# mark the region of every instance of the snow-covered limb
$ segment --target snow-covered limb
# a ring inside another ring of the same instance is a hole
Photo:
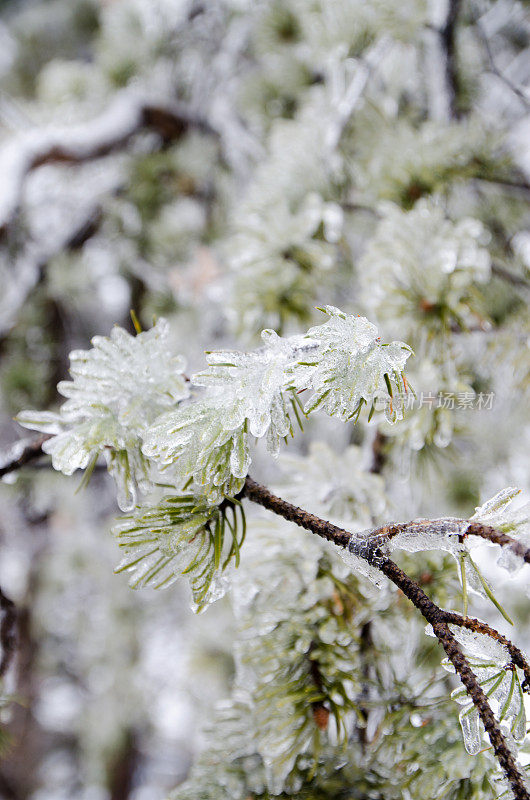
[[[158,133],[166,141],[180,136],[191,127],[210,133],[215,133],[209,123],[182,103],[154,102],[136,91],[128,89],[116,95],[112,103],[101,115],[90,122],[68,127],[60,127],[32,130],[5,145],[0,153],[0,172],[3,176],[3,186],[0,195],[0,233],[4,232],[16,213],[20,203],[25,178],[30,171],[44,164],[53,163],[80,163],[104,156],[120,147],[124,147],[134,135],[143,129],[149,129]]]

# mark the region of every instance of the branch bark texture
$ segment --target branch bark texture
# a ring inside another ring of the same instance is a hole
[[[366,550],[366,560],[389,578],[409,599],[431,625],[435,634],[469,694],[479,714],[496,756],[510,783],[516,800],[530,800],[530,796],[523,777],[489,705],[486,697],[459,645],[447,624],[454,621],[446,617],[447,612],[440,608],[426,595],[418,584],[414,581],[378,548]],[[343,548],[348,547],[352,534],[276,496],[248,476],[241,495],[290,521]],[[405,528],[401,526],[385,526],[381,532],[397,528],[396,533]],[[374,537],[381,531],[373,531]],[[484,538],[492,539],[487,534]]]

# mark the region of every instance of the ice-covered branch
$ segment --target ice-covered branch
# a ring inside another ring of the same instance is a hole
[[[478,20],[476,27],[480,40],[482,43],[486,54],[490,72],[494,75],[518,97],[524,107],[528,109],[530,105],[529,100],[523,89],[512,82],[505,72],[501,71],[497,64],[492,50],[488,36],[482,24]]]
[[[530,688],[530,665],[521,650],[508,639],[501,634],[495,629],[483,622],[475,618],[469,617],[465,617],[457,613],[443,610],[444,621],[449,624],[467,629],[473,632],[488,636],[503,645],[508,651],[512,659],[512,663],[523,671],[525,676],[525,688]]]
[[[477,523],[471,523],[464,534],[477,536],[504,547],[508,547],[514,554],[526,562],[530,564],[530,548],[524,546],[523,544],[507,534],[488,526]]]
[[[5,231],[16,214],[21,200],[25,178],[34,169],[45,164],[56,163],[66,163],[77,164],[104,156],[126,145],[132,137],[143,129],[156,131],[164,141],[176,139],[191,127],[210,133],[215,133],[208,122],[181,103],[158,103],[148,100],[138,93],[127,90],[117,95],[114,101],[101,115],[89,122],[69,127],[51,127],[29,131],[6,144],[0,153],[0,172],[4,178],[0,198],[0,233]]]
[[[367,537],[365,548],[355,547],[355,553],[387,577],[406,595],[429,623],[465,687],[482,721],[498,760],[508,779],[517,800],[529,800],[530,796],[520,771],[489,705],[487,698],[472,670],[459,644],[450,630],[444,611],[428,598],[419,585],[401,570],[380,548],[386,537],[386,533],[394,526],[386,526],[382,529],[384,538]],[[352,549],[351,545],[356,537],[344,530],[278,497],[247,476],[242,495],[252,501],[342,548]],[[395,533],[402,531],[405,526],[395,526],[400,530]]]
[[[19,469],[34,461],[43,455],[42,445],[52,436],[49,434],[44,434],[32,440],[25,439],[15,443],[6,454],[0,455],[0,478],[7,474]]]

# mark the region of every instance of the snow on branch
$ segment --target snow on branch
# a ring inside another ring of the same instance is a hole
[[[126,145],[134,135],[144,129],[155,131],[166,141],[178,138],[191,127],[207,133],[217,135],[208,121],[197,114],[184,104],[176,102],[154,102],[131,90],[125,90],[118,94],[112,103],[102,114],[91,121],[67,127],[48,127],[31,130],[7,143],[0,152],[0,173],[4,179],[0,198],[0,233],[5,232],[17,213],[21,200],[25,178],[34,169],[45,164],[56,163],[68,163],[77,164],[102,157]]]

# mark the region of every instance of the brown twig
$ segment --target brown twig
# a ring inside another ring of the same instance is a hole
[[[387,437],[377,428],[372,444],[372,463],[369,471],[374,474],[381,474],[383,470],[387,457],[386,447],[387,443]]]
[[[377,540],[374,540],[374,546],[358,554],[384,574],[403,592],[431,625],[435,634],[469,694],[480,716],[497,758],[509,781],[516,800],[530,800],[523,777],[516,763],[490,707],[483,691],[471,669],[459,645],[450,630],[443,610],[430,600],[420,587],[377,547]],[[348,547],[353,537],[349,532],[309,513],[276,496],[248,476],[241,495],[290,521],[343,548]]]
[[[312,682],[319,692],[324,695],[325,693],[322,675],[318,661],[312,654],[316,648],[316,644],[313,640],[310,645],[307,655],[309,660],[309,670]],[[327,729],[330,714],[330,710],[321,699],[311,703],[312,713],[314,721],[317,726],[321,731]]]
[[[524,684],[526,688],[530,689],[530,665],[521,650],[515,646],[512,642],[496,630],[485,623],[475,618],[469,617],[465,617],[455,612],[443,611],[443,616],[446,623],[465,628],[474,632],[486,635],[504,645],[508,651],[511,657],[512,663],[523,671],[525,678]]]
[[[514,190],[526,193],[530,192],[530,183],[523,178],[515,178],[496,176],[492,176],[485,174],[479,174],[474,176],[474,180],[492,184],[512,190]]]
[[[510,536],[491,527],[477,523],[471,522],[465,532],[465,535],[472,535],[477,536],[496,544],[507,547],[516,555],[526,562],[530,564],[530,548],[525,547],[522,543]]]
[[[15,652],[16,644],[16,626],[17,618],[15,605],[10,599],[6,597],[0,588],[0,610],[2,613],[2,619],[0,625],[0,643],[1,647],[0,662],[0,679],[7,673]]]
[[[20,442],[14,446],[15,454],[0,466],[0,478],[7,474],[19,469],[43,455],[42,445],[52,436],[49,434],[43,434],[39,437],[26,443]]]

